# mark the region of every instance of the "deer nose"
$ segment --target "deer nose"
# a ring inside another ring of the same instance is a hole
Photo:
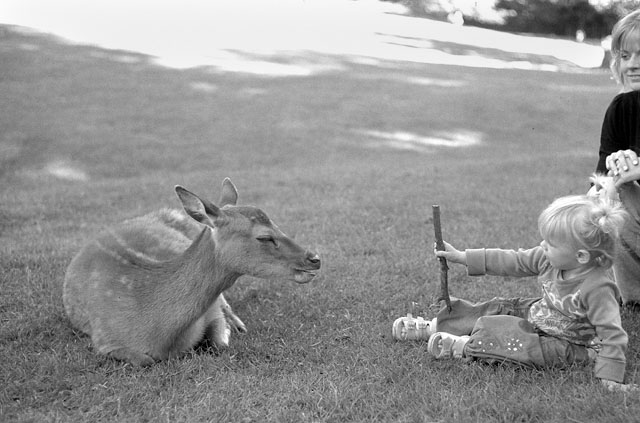
[[[312,264],[316,265],[319,267],[320,267],[321,261],[320,257],[317,253],[311,252],[307,252],[307,261],[308,261]]]

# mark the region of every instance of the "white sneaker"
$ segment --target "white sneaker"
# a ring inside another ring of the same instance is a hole
[[[410,312],[407,316],[401,317],[395,320],[393,324],[392,331],[393,337],[397,340],[405,341],[406,340],[428,340],[435,331],[437,322],[437,317],[429,321],[425,320],[421,317],[414,318]]]
[[[433,334],[429,340],[427,348],[430,354],[434,356],[436,359],[457,358],[464,358],[464,348],[471,336],[457,336],[443,332],[438,332]]]

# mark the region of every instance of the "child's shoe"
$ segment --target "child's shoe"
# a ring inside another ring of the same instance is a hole
[[[464,348],[471,336],[457,336],[443,332],[438,332],[433,334],[429,340],[427,348],[430,354],[434,356],[436,359],[457,358],[464,358]]]
[[[393,337],[397,340],[428,340],[435,331],[437,321],[437,317],[429,321],[425,320],[421,317],[414,318],[410,312],[407,316],[401,317],[394,321],[392,331]]]

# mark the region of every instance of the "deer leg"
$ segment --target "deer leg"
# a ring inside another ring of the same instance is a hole
[[[237,331],[242,333],[247,332],[246,326],[242,321],[233,311],[231,307],[227,302],[222,293],[219,298],[221,309],[224,314],[227,321],[230,325],[233,328]]]
[[[228,347],[231,331],[229,324],[222,309],[220,298],[225,299],[221,296],[213,302],[205,314],[206,330],[205,335],[212,343],[218,347],[224,348]]]
[[[246,328],[244,324],[233,312],[222,293],[208,309],[205,316],[206,322],[206,337],[218,347],[228,347],[230,337],[232,328],[239,332],[246,332]]]

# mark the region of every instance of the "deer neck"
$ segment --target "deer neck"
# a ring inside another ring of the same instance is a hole
[[[232,286],[242,274],[230,270],[221,258],[220,250],[215,243],[212,231],[209,227],[205,227],[184,254],[173,262],[172,282],[173,301],[178,302],[182,299],[189,307],[193,307],[196,314],[204,312],[222,292]]]

